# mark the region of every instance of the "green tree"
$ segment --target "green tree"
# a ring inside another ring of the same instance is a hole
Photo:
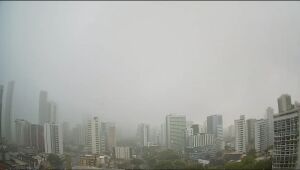
[[[155,166],[155,169],[174,169],[172,162],[173,161],[167,160],[163,160],[159,161]]]
[[[63,161],[55,154],[49,154],[47,158],[48,162],[49,162],[51,167],[50,169],[61,169],[62,167]]]

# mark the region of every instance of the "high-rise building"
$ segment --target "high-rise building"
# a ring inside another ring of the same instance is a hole
[[[30,133],[30,146],[32,147],[39,152],[43,152],[45,151],[44,146],[45,148],[44,137],[44,129],[42,125],[35,124],[31,124]]]
[[[4,135],[7,142],[12,142],[12,119],[12,107],[13,97],[14,85],[14,81],[12,81],[8,82],[8,83],[6,95],[6,98],[4,110],[4,115],[5,121],[3,122],[4,124],[4,128],[5,132]]]
[[[292,107],[291,96],[287,94],[285,94],[281,95],[277,100],[278,100],[278,107],[279,113],[281,113],[289,110],[293,108]]]
[[[261,120],[256,120],[255,123],[255,148],[256,152],[264,152],[267,148],[267,123],[265,119],[259,119]]]
[[[162,123],[161,126],[160,141],[160,145],[162,146],[166,146],[166,124],[164,123]]]
[[[104,152],[112,153],[113,151],[113,147],[117,146],[116,145],[116,130],[115,123],[109,122],[101,122],[101,151]]]
[[[179,115],[171,114],[166,116],[166,140],[167,148],[180,151],[184,151],[184,147],[185,143],[184,133],[186,126],[186,119],[185,115]]]
[[[142,123],[143,124],[139,124],[137,128],[137,133],[138,145],[141,147],[149,146],[150,140],[150,126],[146,124]]]
[[[45,121],[52,123],[57,123],[57,106],[55,102],[51,101],[52,102],[48,102],[48,111],[47,120]]]
[[[83,127],[81,124],[77,124],[76,126],[72,128],[72,144],[79,145],[84,145],[85,143],[85,135]]]
[[[2,113],[3,99],[3,94],[4,86],[2,85],[0,85],[0,146],[2,143],[2,123],[3,125],[2,120]]]
[[[47,96],[48,95],[46,91],[40,91],[39,100],[39,123],[40,125],[44,125],[44,123],[49,123],[47,119],[48,119],[49,108]]]
[[[274,114],[274,110],[270,107],[268,107],[266,111],[265,119],[266,119],[267,132],[266,136],[267,140],[267,147],[273,146],[274,144],[274,119],[273,121]]]
[[[63,142],[64,146],[65,146],[71,143],[72,138],[71,133],[69,122],[64,121],[62,124],[62,129],[63,139],[64,139],[63,141],[64,143]]]
[[[246,116],[242,115],[241,114],[240,119],[234,121],[235,123],[235,150],[238,152],[242,153],[246,153],[246,148],[248,139],[247,134],[247,127],[245,117]]]
[[[256,119],[247,119],[246,124],[247,122],[247,132],[248,140],[247,149],[248,151],[252,149],[255,149],[256,148],[255,143],[255,127]]]
[[[214,145],[216,141],[215,140],[215,136],[214,134],[200,133],[201,134],[192,135],[188,136],[187,140],[187,144],[186,147],[191,148],[193,148],[203,146],[210,145]]]
[[[213,134],[215,135],[217,150],[223,150],[224,148],[223,131],[223,124],[222,115],[212,115],[207,117],[207,133],[209,134]]]
[[[277,169],[300,169],[300,155],[299,157],[300,149],[300,144],[299,140],[300,134],[299,127],[300,127],[299,123],[300,115],[300,108],[297,107],[293,108],[290,107],[290,95],[281,95],[280,99],[284,96],[287,98],[283,100],[288,102],[285,102],[278,100],[279,114],[274,115],[274,143],[272,164],[272,168]]]
[[[96,116],[88,120],[87,135],[87,142],[88,152],[94,154],[100,154],[101,147],[100,134],[100,121],[98,117]]]
[[[194,124],[190,127],[193,129],[193,135],[199,134],[200,133],[199,128],[200,130],[199,125],[200,124]]]
[[[16,118],[15,123],[16,129],[15,127],[16,133],[15,132],[16,136],[16,141],[17,145],[22,146],[30,146],[30,128],[31,126],[29,122],[23,119],[17,119]]]
[[[45,153],[52,153],[59,154],[63,154],[63,139],[61,127],[59,124],[47,123],[45,123],[44,126],[44,139],[45,149]]]

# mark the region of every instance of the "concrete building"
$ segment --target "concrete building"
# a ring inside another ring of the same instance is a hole
[[[2,112],[3,100],[3,96],[4,86],[2,85],[0,85],[0,146],[2,143],[2,123],[3,125],[2,120]]]
[[[44,125],[44,123],[49,123],[47,119],[48,119],[47,116],[49,111],[48,98],[47,100],[48,93],[45,91],[40,91],[39,100],[39,123],[40,125]]]
[[[282,95],[277,99],[278,101],[278,107],[279,113],[281,113],[292,109],[293,105],[292,107],[291,96],[287,94],[284,94]]]
[[[127,160],[131,159],[132,151],[130,147],[114,147],[114,155],[115,159],[122,159]]]
[[[192,135],[188,136],[187,139],[188,143],[187,141],[187,146],[185,147],[192,148],[203,146],[210,145],[215,145],[215,136],[214,134],[200,133],[201,134]]]
[[[52,102],[48,102],[48,113],[46,121],[52,123],[58,123],[57,120],[57,106],[55,102],[51,101]]]
[[[247,119],[247,134],[248,138],[247,151],[252,150],[250,149],[254,149],[256,148],[255,143],[255,127],[256,119]]]
[[[166,116],[166,140],[167,148],[179,151],[184,151],[185,140],[184,133],[186,126],[186,119],[185,115],[179,115],[171,114]]]
[[[139,124],[137,128],[137,138],[138,146],[142,147],[149,146],[150,142],[150,126],[146,124],[142,123],[143,124]]]
[[[215,148],[219,151],[224,149],[223,128],[223,122],[222,115],[212,115],[207,117],[207,133],[210,134],[214,134],[215,136],[216,144],[217,148]]]
[[[42,125],[35,124],[31,124],[30,133],[30,146],[34,148],[36,151],[40,152],[44,152],[45,149],[43,148],[45,147],[44,140],[44,129]]]
[[[241,114],[240,119],[234,121],[235,125],[235,150],[238,152],[242,153],[246,153],[246,148],[248,140],[247,133],[247,127],[245,117],[246,116],[242,115]]]
[[[30,128],[31,126],[29,122],[23,119],[17,119],[15,120],[16,140],[16,144],[20,146],[30,146]]]
[[[101,122],[101,150],[102,152],[111,153],[113,152],[113,147],[117,146],[116,145],[116,128],[115,123],[109,122]]]
[[[160,145],[162,146],[166,146],[166,124],[164,123],[161,124],[160,140]]]
[[[65,121],[62,123],[62,128],[63,140],[64,138],[63,142],[64,146],[65,146],[72,143],[72,136],[70,127],[69,122]]]
[[[193,135],[195,135],[200,133],[200,129],[199,124],[194,124],[190,127],[193,129]]]
[[[96,116],[88,120],[87,135],[87,142],[88,152],[94,154],[100,154],[101,147],[100,142],[100,121],[98,117]]]
[[[59,154],[63,154],[63,139],[61,126],[58,124],[49,123],[45,123],[44,126],[44,139],[45,149],[45,153],[52,153]]]
[[[266,126],[267,130],[267,135],[266,133],[267,141],[267,147],[273,146],[274,144],[274,118],[273,120],[274,114],[274,110],[270,107],[268,107],[266,111],[266,115],[265,116],[267,127]]]
[[[278,104],[279,114],[274,115],[274,146],[273,151],[272,168],[275,169],[284,169],[282,168],[289,169],[287,168],[294,169],[300,169],[300,158],[299,154],[300,152],[299,139],[300,134],[299,128],[300,108],[297,107],[293,108],[291,106],[291,99],[289,95],[282,95],[278,100]]]
[[[268,145],[267,140],[267,121],[264,119],[259,119],[261,120],[256,120],[255,123],[255,148],[256,152],[264,152],[267,148]]]
[[[12,107],[13,99],[14,85],[14,81],[9,81],[8,84],[6,94],[6,98],[4,108],[4,122],[2,122],[4,125],[4,134],[5,140],[9,143],[11,143],[13,139],[12,140],[13,135],[12,128],[12,120],[13,122],[12,113]]]

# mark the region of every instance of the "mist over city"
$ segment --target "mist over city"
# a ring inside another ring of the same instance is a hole
[[[265,169],[300,168],[299,135],[300,93],[300,2],[182,2],[119,1],[111,2],[99,1],[41,2],[1,1],[0,6],[0,72],[1,150],[0,169],[174,169]]]

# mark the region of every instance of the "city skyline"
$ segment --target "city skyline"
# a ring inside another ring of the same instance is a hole
[[[19,118],[38,124],[38,98],[41,90],[45,90],[58,106],[57,113],[60,121],[71,120],[71,124],[81,123],[81,119],[87,114],[99,114],[101,119],[114,122],[125,131],[129,130],[131,137],[135,135],[136,126],[140,121],[159,127],[165,116],[170,113],[185,114],[187,119],[199,123],[209,115],[223,114],[223,127],[233,124],[232,120],[244,114],[247,118],[263,118],[265,109],[270,106],[278,113],[276,98],[282,94],[290,94],[299,102],[300,72],[296,64],[300,62],[297,43],[300,39],[298,35],[300,28],[299,20],[294,16],[299,13],[300,6],[292,2],[241,2],[230,2],[226,5],[215,6],[208,2],[174,2],[157,4],[136,2],[137,3],[122,2],[119,7],[107,2],[95,2],[94,6],[87,4],[78,12],[77,3],[84,4],[86,2],[76,2],[69,6],[51,6],[54,2],[28,2],[26,6],[18,5],[14,2],[1,2],[0,19],[3,24],[0,32],[1,40],[0,84],[6,85],[9,81],[14,80],[13,107],[14,119]],[[264,9],[268,5],[268,12]],[[25,43],[30,39],[32,43]],[[19,48],[15,51],[12,47]],[[9,30],[11,34],[5,34]],[[57,15],[52,15],[58,11]]]

